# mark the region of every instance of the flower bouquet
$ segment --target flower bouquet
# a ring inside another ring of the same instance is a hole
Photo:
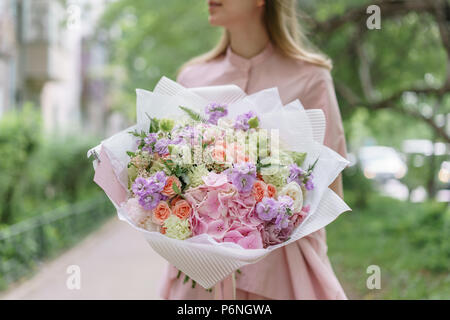
[[[172,264],[203,287],[210,288],[243,265],[257,262],[273,250],[297,240],[327,225],[349,207],[328,187],[349,162],[323,144],[325,120],[321,109],[305,110],[297,99],[284,107],[275,87],[248,96],[235,85],[217,86],[187,89],[163,76],[153,92],[137,89],[137,124],[104,141],[87,153],[96,155],[94,180],[103,188],[116,207],[119,217],[143,233],[152,247]]]

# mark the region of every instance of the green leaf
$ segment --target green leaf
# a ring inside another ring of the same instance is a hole
[[[149,132],[151,133],[155,133],[159,131],[159,120],[157,118],[153,118],[148,115],[148,113],[146,113],[146,114],[150,121]]]
[[[134,157],[136,154],[134,152],[128,151],[127,150],[126,154],[131,157]]]
[[[313,164],[309,166],[307,172],[308,170],[308,175],[307,173],[308,177],[312,172],[313,171],[315,166],[317,163],[319,159],[318,157]]]
[[[249,118],[248,123],[250,128],[257,128],[259,125],[259,121],[257,117],[254,117],[250,119]]]
[[[184,284],[188,282],[190,278],[186,275],[183,281],[183,285]]]
[[[185,112],[192,120],[200,122],[206,122],[206,119],[203,118],[202,115],[195,111],[189,108],[183,106],[179,106],[179,108]]]
[[[294,161],[297,165],[297,166],[301,167],[306,157],[307,153],[303,152],[289,151],[288,154],[292,157]]]
[[[181,195],[181,191],[180,190],[175,182],[172,183],[172,188],[175,193],[179,195]]]

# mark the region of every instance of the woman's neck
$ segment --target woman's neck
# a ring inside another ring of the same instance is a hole
[[[249,59],[255,56],[264,50],[267,45],[269,38],[266,28],[261,20],[256,24],[253,20],[252,22],[226,29],[229,33],[230,37],[230,44],[232,51],[236,54],[245,58]]]

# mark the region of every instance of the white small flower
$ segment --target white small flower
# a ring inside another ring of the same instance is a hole
[[[300,212],[301,209],[303,205],[303,194],[301,189],[297,182],[293,181],[284,186],[278,194],[278,196],[285,195],[286,195],[293,199],[294,201],[293,209],[294,213]]]
[[[206,129],[203,134],[203,139],[205,142],[209,142],[215,140],[216,140],[222,136],[222,131],[219,127],[213,126],[211,126]]]
[[[233,129],[234,125],[233,121],[231,119],[227,118],[219,118],[218,121],[217,125],[222,128],[229,129]]]

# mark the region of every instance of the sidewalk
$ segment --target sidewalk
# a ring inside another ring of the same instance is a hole
[[[163,275],[167,262],[153,251],[142,235],[125,223],[121,221],[115,216],[97,231],[89,236],[75,247],[69,250],[54,260],[43,265],[33,277],[10,289],[6,293],[0,294],[0,299],[159,299],[159,283]],[[79,265],[81,273],[81,290],[69,290],[65,283],[70,275],[66,272],[69,265]]]

